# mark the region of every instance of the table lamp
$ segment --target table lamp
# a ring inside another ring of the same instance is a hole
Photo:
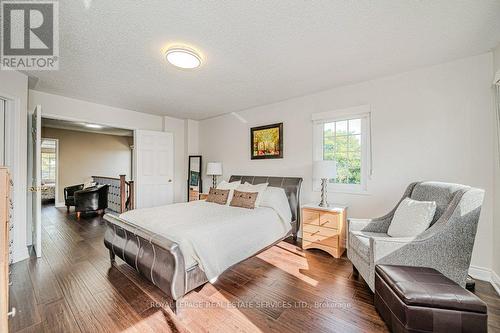
[[[206,174],[212,176],[213,184],[213,188],[216,188],[217,186],[217,176],[223,175],[222,174],[222,163],[218,162],[208,162],[207,165]]]
[[[313,166],[313,180],[321,180],[321,201],[319,204],[320,207],[328,207],[329,205],[327,201],[327,185],[330,179],[336,178],[337,174],[336,166],[336,162],[333,160],[320,160],[318,161],[314,161]]]

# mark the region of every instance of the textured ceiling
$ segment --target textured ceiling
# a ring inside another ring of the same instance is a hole
[[[307,1],[299,0],[233,1],[109,0],[60,1],[60,71],[31,72],[38,80],[34,89],[90,101],[154,114],[199,119],[270,103],[342,85],[487,52],[500,42],[500,1],[496,0],[418,0],[325,0]],[[186,44],[199,50],[206,61],[201,68],[191,71],[175,69],[164,61],[161,48],[174,44]]]

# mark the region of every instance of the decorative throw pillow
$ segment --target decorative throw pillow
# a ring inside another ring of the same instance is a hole
[[[241,192],[248,192],[252,193],[257,192],[258,194],[255,203],[255,207],[260,207],[260,203],[262,200],[265,191],[268,186],[268,183],[264,183],[253,185],[247,182],[245,182],[245,183],[238,186],[237,190]]]
[[[231,201],[233,196],[233,191],[238,188],[238,187],[241,183],[241,181],[237,180],[239,181],[229,182],[231,183],[224,181],[220,182],[217,186],[217,189],[228,190],[230,190],[227,202],[227,204],[228,206]]]
[[[229,194],[230,190],[224,190],[212,188],[210,188],[210,190],[206,200],[206,202],[210,202],[225,205],[228,199]]]
[[[235,189],[231,203],[230,201],[230,206],[252,209],[256,208],[255,204],[258,194],[258,192],[243,192],[236,190]]]
[[[395,211],[395,212],[387,233],[392,237],[416,237],[427,229],[430,225],[433,219],[436,209],[436,202],[424,201],[419,201],[408,198],[403,199]]]

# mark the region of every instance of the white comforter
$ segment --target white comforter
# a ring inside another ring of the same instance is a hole
[[[189,202],[151,208],[133,210],[120,215],[124,219],[145,229],[152,231],[178,243],[185,259],[186,268],[198,263],[205,273],[208,279],[212,281],[229,267],[247,258],[285,236],[291,228],[290,221],[285,221],[273,208],[263,207],[249,209],[234,207],[201,201]]]

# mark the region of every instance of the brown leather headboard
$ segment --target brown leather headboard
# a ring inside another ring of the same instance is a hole
[[[251,184],[269,183],[269,186],[283,188],[287,196],[291,211],[292,217],[292,231],[295,240],[300,226],[300,193],[302,178],[292,177],[279,177],[257,176],[248,176],[232,175],[229,180],[231,182],[240,180],[243,183],[247,182]]]

